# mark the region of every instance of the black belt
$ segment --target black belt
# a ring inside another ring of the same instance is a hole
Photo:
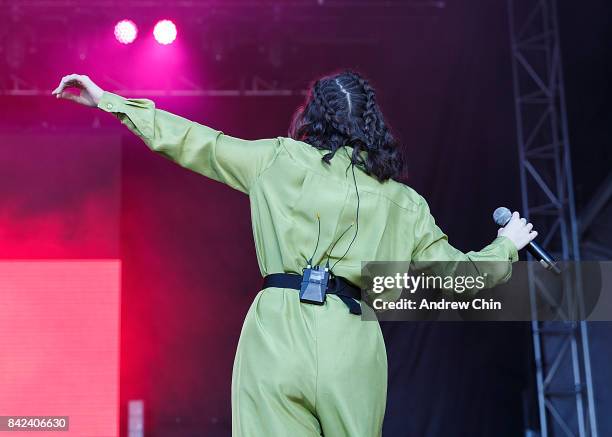
[[[358,301],[361,299],[361,290],[341,277],[334,276],[329,279],[326,294],[336,294],[347,306],[351,314],[362,315],[361,307]],[[297,274],[283,273],[273,273],[264,277],[263,284],[264,289],[269,287],[280,288],[287,288],[299,290],[301,289],[302,276]]]

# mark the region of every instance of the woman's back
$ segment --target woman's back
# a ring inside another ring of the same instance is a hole
[[[301,273],[312,256],[313,264],[325,264],[328,259],[334,273],[360,285],[359,279],[362,261],[404,261],[410,259],[414,243],[412,236],[420,197],[408,187],[392,180],[382,183],[357,167],[351,167],[350,149],[338,151],[328,165],[321,160],[325,151],[316,149],[305,143],[280,137],[277,150],[250,190],[253,228],[258,258],[263,275],[279,272]]]

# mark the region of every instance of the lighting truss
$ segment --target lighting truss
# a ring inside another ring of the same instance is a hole
[[[548,231],[541,238],[543,245],[550,247],[559,259],[579,263],[580,257],[578,227],[576,217],[569,141],[556,6],[556,0],[508,0],[517,136],[522,194],[523,213],[538,229]],[[535,360],[541,437],[556,436],[597,436],[597,429],[587,326],[586,322],[538,322],[537,307],[548,297],[548,303],[572,312],[568,317],[578,320],[581,313],[581,273],[579,265],[572,277],[565,277],[563,290],[557,301],[551,301],[540,275],[546,272],[530,262],[529,283],[532,307],[532,334]]]

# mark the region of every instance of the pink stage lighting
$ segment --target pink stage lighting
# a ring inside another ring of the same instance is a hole
[[[130,44],[136,39],[137,35],[137,29],[136,25],[133,21],[125,19],[118,22],[115,26],[114,30],[114,34],[116,38],[120,43],[125,44]]]
[[[158,43],[163,45],[167,45],[172,43],[176,38],[177,34],[177,30],[175,25],[172,21],[168,20],[160,20],[155,26],[153,32],[155,38]]]

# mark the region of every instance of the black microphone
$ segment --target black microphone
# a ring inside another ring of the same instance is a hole
[[[545,268],[552,271],[557,274],[562,273],[555,261],[549,253],[535,242],[531,240],[526,247],[527,251]],[[493,218],[496,224],[503,227],[510,221],[512,214],[508,208],[504,207],[498,207],[493,214]]]

